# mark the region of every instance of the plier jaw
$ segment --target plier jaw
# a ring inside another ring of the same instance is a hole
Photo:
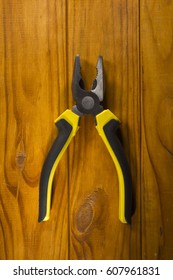
[[[106,147],[111,156],[116,168],[119,182],[119,218],[122,223],[131,223],[132,207],[132,180],[129,165],[122,146],[117,135],[117,130],[120,125],[119,119],[109,110],[103,110],[103,108],[100,104],[103,100],[104,89],[103,74],[103,61],[101,56],[99,56],[96,68],[97,70],[97,74],[95,79],[92,84],[90,91],[85,90],[85,88],[80,69],[80,58],[78,54],[75,59],[72,86],[73,97],[77,104],[70,110],[68,109],[64,112],[55,120],[55,124],[57,127],[59,132],[47,156],[43,166],[40,181],[39,204],[39,222],[48,220],[50,215],[51,197],[52,184],[55,171],[60,160],[65,151],[78,130],[81,116],[87,114],[94,115],[96,128]]]
[[[73,107],[72,111],[80,115],[90,114],[95,116],[96,115],[103,111],[103,107],[99,103],[103,101],[104,90],[103,84],[103,60],[101,56],[98,57],[98,61],[96,67],[97,73],[96,77],[93,82],[90,91],[86,91],[84,83],[81,73],[80,55],[76,55],[74,66],[73,74],[72,87],[72,91],[73,97],[77,104]]]

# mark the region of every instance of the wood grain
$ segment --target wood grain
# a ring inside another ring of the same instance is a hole
[[[142,170],[142,256],[143,259],[173,259],[173,203],[173,192],[172,188],[173,176],[173,135],[172,131],[173,123],[173,65],[173,46],[172,42],[173,38],[173,1],[156,1],[142,0],[140,9],[141,20],[141,56],[142,78],[142,158],[141,166]]]
[[[89,1],[69,1],[68,6],[68,42],[69,80],[69,95],[71,91],[70,88],[74,56],[79,52],[82,62],[82,70],[87,88],[89,88],[95,76],[95,67],[99,53],[103,56],[104,61],[106,90],[104,105],[114,112],[122,120],[122,136],[125,149],[129,159],[132,172],[137,204],[137,210],[134,216],[132,226],[128,226],[120,223],[118,219],[118,185],[116,171],[112,161],[104,145],[98,135],[94,126],[94,121],[92,117],[86,117],[82,120],[80,129],[70,149],[70,176],[69,180],[70,196],[70,259],[121,259],[140,258],[140,162],[140,118],[139,85],[139,47],[138,24],[138,1]],[[72,106],[72,100],[69,96],[69,106]]]
[[[173,253],[173,205],[172,176],[173,162],[173,136],[172,132],[173,118],[173,45],[172,41],[173,27],[173,0],[137,0],[69,1],[57,0],[53,1],[1,0],[0,5],[0,96],[0,152],[1,156],[0,167],[0,259],[173,259]],[[122,124],[121,129],[124,148],[128,157],[132,173],[136,205],[136,209],[131,226],[121,224],[118,219],[118,182],[115,168],[111,159],[94,126],[93,117],[84,117],[81,122],[81,127],[67,152],[63,157],[57,169],[53,186],[51,218],[49,222],[38,224],[38,191],[40,174],[44,159],[57,133],[53,120],[67,108],[71,108],[73,104],[71,93],[71,82],[74,58],[77,53],[81,55],[83,76],[88,89],[95,75],[95,67],[99,53],[104,57],[105,83],[105,96],[104,105],[120,118]]]
[[[38,190],[40,173],[43,162],[53,140],[57,134],[56,129],[53,124],[56,117],[66,108],[67,104],[65,93],[67,89],[66,76],[66,33],[66,8],[63,1],[11,1],[0,1],[1,15],[3,15],[1,22],[0,44],[1,52],[1,100],[0,121],[1,131],[0,148],[1,158],[0,181],[0,259],[68,259],[68,232],[67,157],[64,157],[60,165],[54,183],[56,187],[52,205],[52,221],[40,224],[37,223],[38,209]]]

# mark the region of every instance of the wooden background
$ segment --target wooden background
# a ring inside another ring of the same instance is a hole
[[[173,1],[169,0],[72,0],[68,1],[58,0],[0,0],[0,182],[0,259],[173,259],[173,84]],[[88,89],[95,75],[95,65],[99,54],[103,55],[106,88],[104,105],[121,119],[122,123],[121,131],[125,150],[130,163],[136,200],[136,211],[133,217],[131,226],[121,224],[118,218],[118,188],[117,175],[112,161],[94,126],[93,117],[84,117],[77,135],[62,159],[57,169],[53,187],[51,218],[48,222],[38,223],[38,194],[40,173],[46,155],[57,133],[53,122],[65,109],[72,107],[71,84],[74,58],[77,53],[81,55],[83,75]]]

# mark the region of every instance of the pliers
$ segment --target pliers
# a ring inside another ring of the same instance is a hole
[[[117,131],[120,125],[119,119],[109,110],[104,110],[102,105],[100,104],[103,100],[104,90],[103,67],[103,60],[101,56],[98,57],[98,61],[96,66],[97,74],[90,91],[86,91],[81,73],[80,58],[78,54],[75,58],[73,75],[72,86],[72,91],[73,97],[77,104],[72,107],[72,110],[67,109],[55,120],[55,124],[57,127],[59,132],[46,158],[41,172],[39,194],[39,222],[48,220],[50,215],[51,198],[52,184],[55,171],[60,160],[65,151],[78,130],[81,116],[90,114],[94,116],[96,128],[98,132],[105,144],[111,156],[116,168],[119,182],[119,218],[122,223],[131,223],[132,207],[132,180],[129,165],[120,141],[117,135]]]

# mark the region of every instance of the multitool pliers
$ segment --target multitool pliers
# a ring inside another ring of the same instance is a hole
[[[117,131],[120,125],[119,119],[109,110],[104,110],[102,105],[100,104],[103,100],[104,89],[103,72],[103,61],[100,55],[96,66],[97,74],[90,91],[86,91],[81,74],[80,68],[80,57],[78,54],[75,59],[72,84],[72,89],[73,97],[76,102],[76,105],[72,107],[72,110],[67,109],[55,120],[55,124],[57,127],[59,132],[48,154],[43,166],[40,179],[39,202],[39,222],[48,220],[50,215],[52,183],[56,168],[61,158],[77,131],[80,125],[80,120],[81,116],[90,114],[94,116],[96,128],[98,132],[105,144],[113,160],[117,171],[119,184],[119,218],[121,222],[131,224],[132,206],[132,182],[131,175],[128,163],[120,141],[117,135]]]

